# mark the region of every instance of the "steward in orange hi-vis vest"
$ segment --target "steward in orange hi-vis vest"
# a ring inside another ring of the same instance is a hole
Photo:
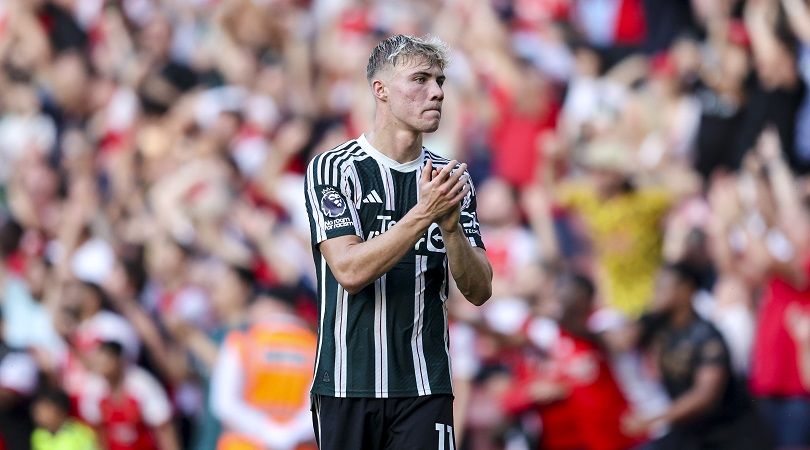
[[[295,317],[285,314],[278,314],[273,317],[256,324],[245,331],[233,331],[227,336],[214,375],[212,390],[215,411],[222,421],[225,430],[218,442],[217,450],[262,450],[291,449],[304,450],[315,449],[309,413],[309,391],[312,380],[312,368],[315,362],[316,336],[305,324]]]

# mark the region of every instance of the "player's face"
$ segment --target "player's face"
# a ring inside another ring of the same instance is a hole
[[[389,105],[392,115],[407,127],[419,132],[432,132],[438,129],[441,116],[441,109],[444,95],[442,86],[445,80],[443,70],[435,65],[431,65],[424,60],[418,59],[393,68],[389,83]]]

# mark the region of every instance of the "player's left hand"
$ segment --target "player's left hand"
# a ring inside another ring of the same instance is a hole
[[[450,233],[454,232],[458,229],[459,225],[460,216],[461,208],[461,202],[457,206],[447,213],[439,218],[438,223],[442,231],[446,233]]]
[[[459,225],[461,209],[462,202],[459,202],[455,207],[442,216],[439,217],[437,222],[440,227],[442,232],[449,233],[455,232],[458,229]],[[434,169],[433,173],[431,178],[432,178],[438,175],[438,170]]]

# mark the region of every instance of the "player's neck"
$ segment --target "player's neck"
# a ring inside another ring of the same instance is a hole
[[[671,313],[670,318],[670,324],[673,328],[678,329],[684,328],[690,324],[694,318],[695,314],[690,302],[690,304],[676,309]]]
[[[366,138],[371,145],[379,151],[390,158],[400,163],[407,163],[416,159],[420,156],[422,149],[422,133],[396,129],[388,127],[375,127],[373,130],[365,134]]]

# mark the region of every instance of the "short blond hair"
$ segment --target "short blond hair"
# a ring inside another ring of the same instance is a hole
[[[388,65],[395,66],[401,63],[409,61],[415,58],[424,58],[432,66],[437,66],[443,70],[448,65],[447,44],[435,36],[416,37],[398,34],[381,41],[372,51],[369,58],[366,71],[367,79],[369,84],[378,72]]]

